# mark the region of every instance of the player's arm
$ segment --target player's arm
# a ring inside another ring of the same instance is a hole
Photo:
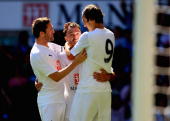
[[[78,54],[85,48],[85,49],[88,48],[89,44],[88,41],[88,34],[89,33],[85,32],[80,36],[80,38],[76,44],[71,50],[70,53],[74,56]]]
[[[113,73],[108,73],[103,69],[99,70],[102,72],[94,72],[93,75],[94,79],[96,79],[96,81],[101,82],[111,81],[115,79],[116,75],[113,71]]]
[[[79,54],[78,54],[72,63],[66,67],[62,69],[61,70],[48,75],[48,77],[49,77],[55,81],[58,82],[59,81],[68,74],[78,65],[84,61],[87,57],[86,51],[84,50]]]

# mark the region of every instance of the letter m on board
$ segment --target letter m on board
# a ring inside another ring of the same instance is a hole
[[[75,5],[73,10],[70,9],[65,7],[63,4],[60,4],[59,7],[59,15],[58,13],[59,19],[57,24],[59,25],[63,24],[62,21],[63,23],[63,18],[65,18],[66,22],[71,21],[73,21],[74,18],[74,22],[75,21],[79,24],[80,24],[81,10],[80,12],[81,8],[80,10],[81,6],[80,4]]]

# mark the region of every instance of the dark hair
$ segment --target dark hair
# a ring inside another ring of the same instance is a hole
[[[64,27],[63,32],[65,36],[67,32],[70,28],[78,27],[80,30],[80,27],[77,23],[73,22],[68,22],[64,24]]]
[[[45,17],[40,17],[42,18],[38,18],[33,21],[32,26],[32,32],[36,39],[37,38],[38,38],[40,34],[40,32],[46,32],[47,24],[49,24],[51,22],[49,18]]]
[[[88,5],[83,9],[82,16],[86,18],[88,22],[90,20],[95,20],[96,23],[103,23],[103,14],[100,8],[95,5],[91,4],[89,5]]]

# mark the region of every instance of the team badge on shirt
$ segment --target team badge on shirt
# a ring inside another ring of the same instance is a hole
[[[60,60],[57,60],[56,63],[56,68],[58,71],[62,69],[61,65]]]

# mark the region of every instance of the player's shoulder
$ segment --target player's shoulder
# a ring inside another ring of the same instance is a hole
[[[50,47],[61,48],[61,46],[55,43],[49,42],[48,43],[48,44]]]
[[[106,33],[114,38],[114,33],[109,29],[105,28]]]
[[[31,50],[30,55],[36,55],[40,53],[41,52],[40,49],[37,44],[34,44]]]
[[[89,32],[84,32],[80,35],[83,36],[87,36]]]
[[[109,33],[113,34],[113,33],[110,29],[106,28],[104,30]]]
[[[80,37],[80,40],[84,40],[87,39],[89,32],[83,32]]]
[[[43,54],[44,52],[43,51],[37,48],[35,48],[31,50],[30,57],[32,58],[36,58],[34,59],[39,58],[42,56],[43,58]]]
[[[64,47],[60,45],[50,42],[48,44],[52,50],[57,51],[55,52],[59,52],[63,51],[63,49]]]
[[[41,46],[37,44],[34,44],[32,49],[31,50],[30,54],[30,58],[37,59],[43,57],[44,53],[46,53],[45,49]]]
[[[41,61],[41,59],[43,56],[41,51],[37,49],[36,51],[30,53],[30,59],[31,63],[36,63]]]

